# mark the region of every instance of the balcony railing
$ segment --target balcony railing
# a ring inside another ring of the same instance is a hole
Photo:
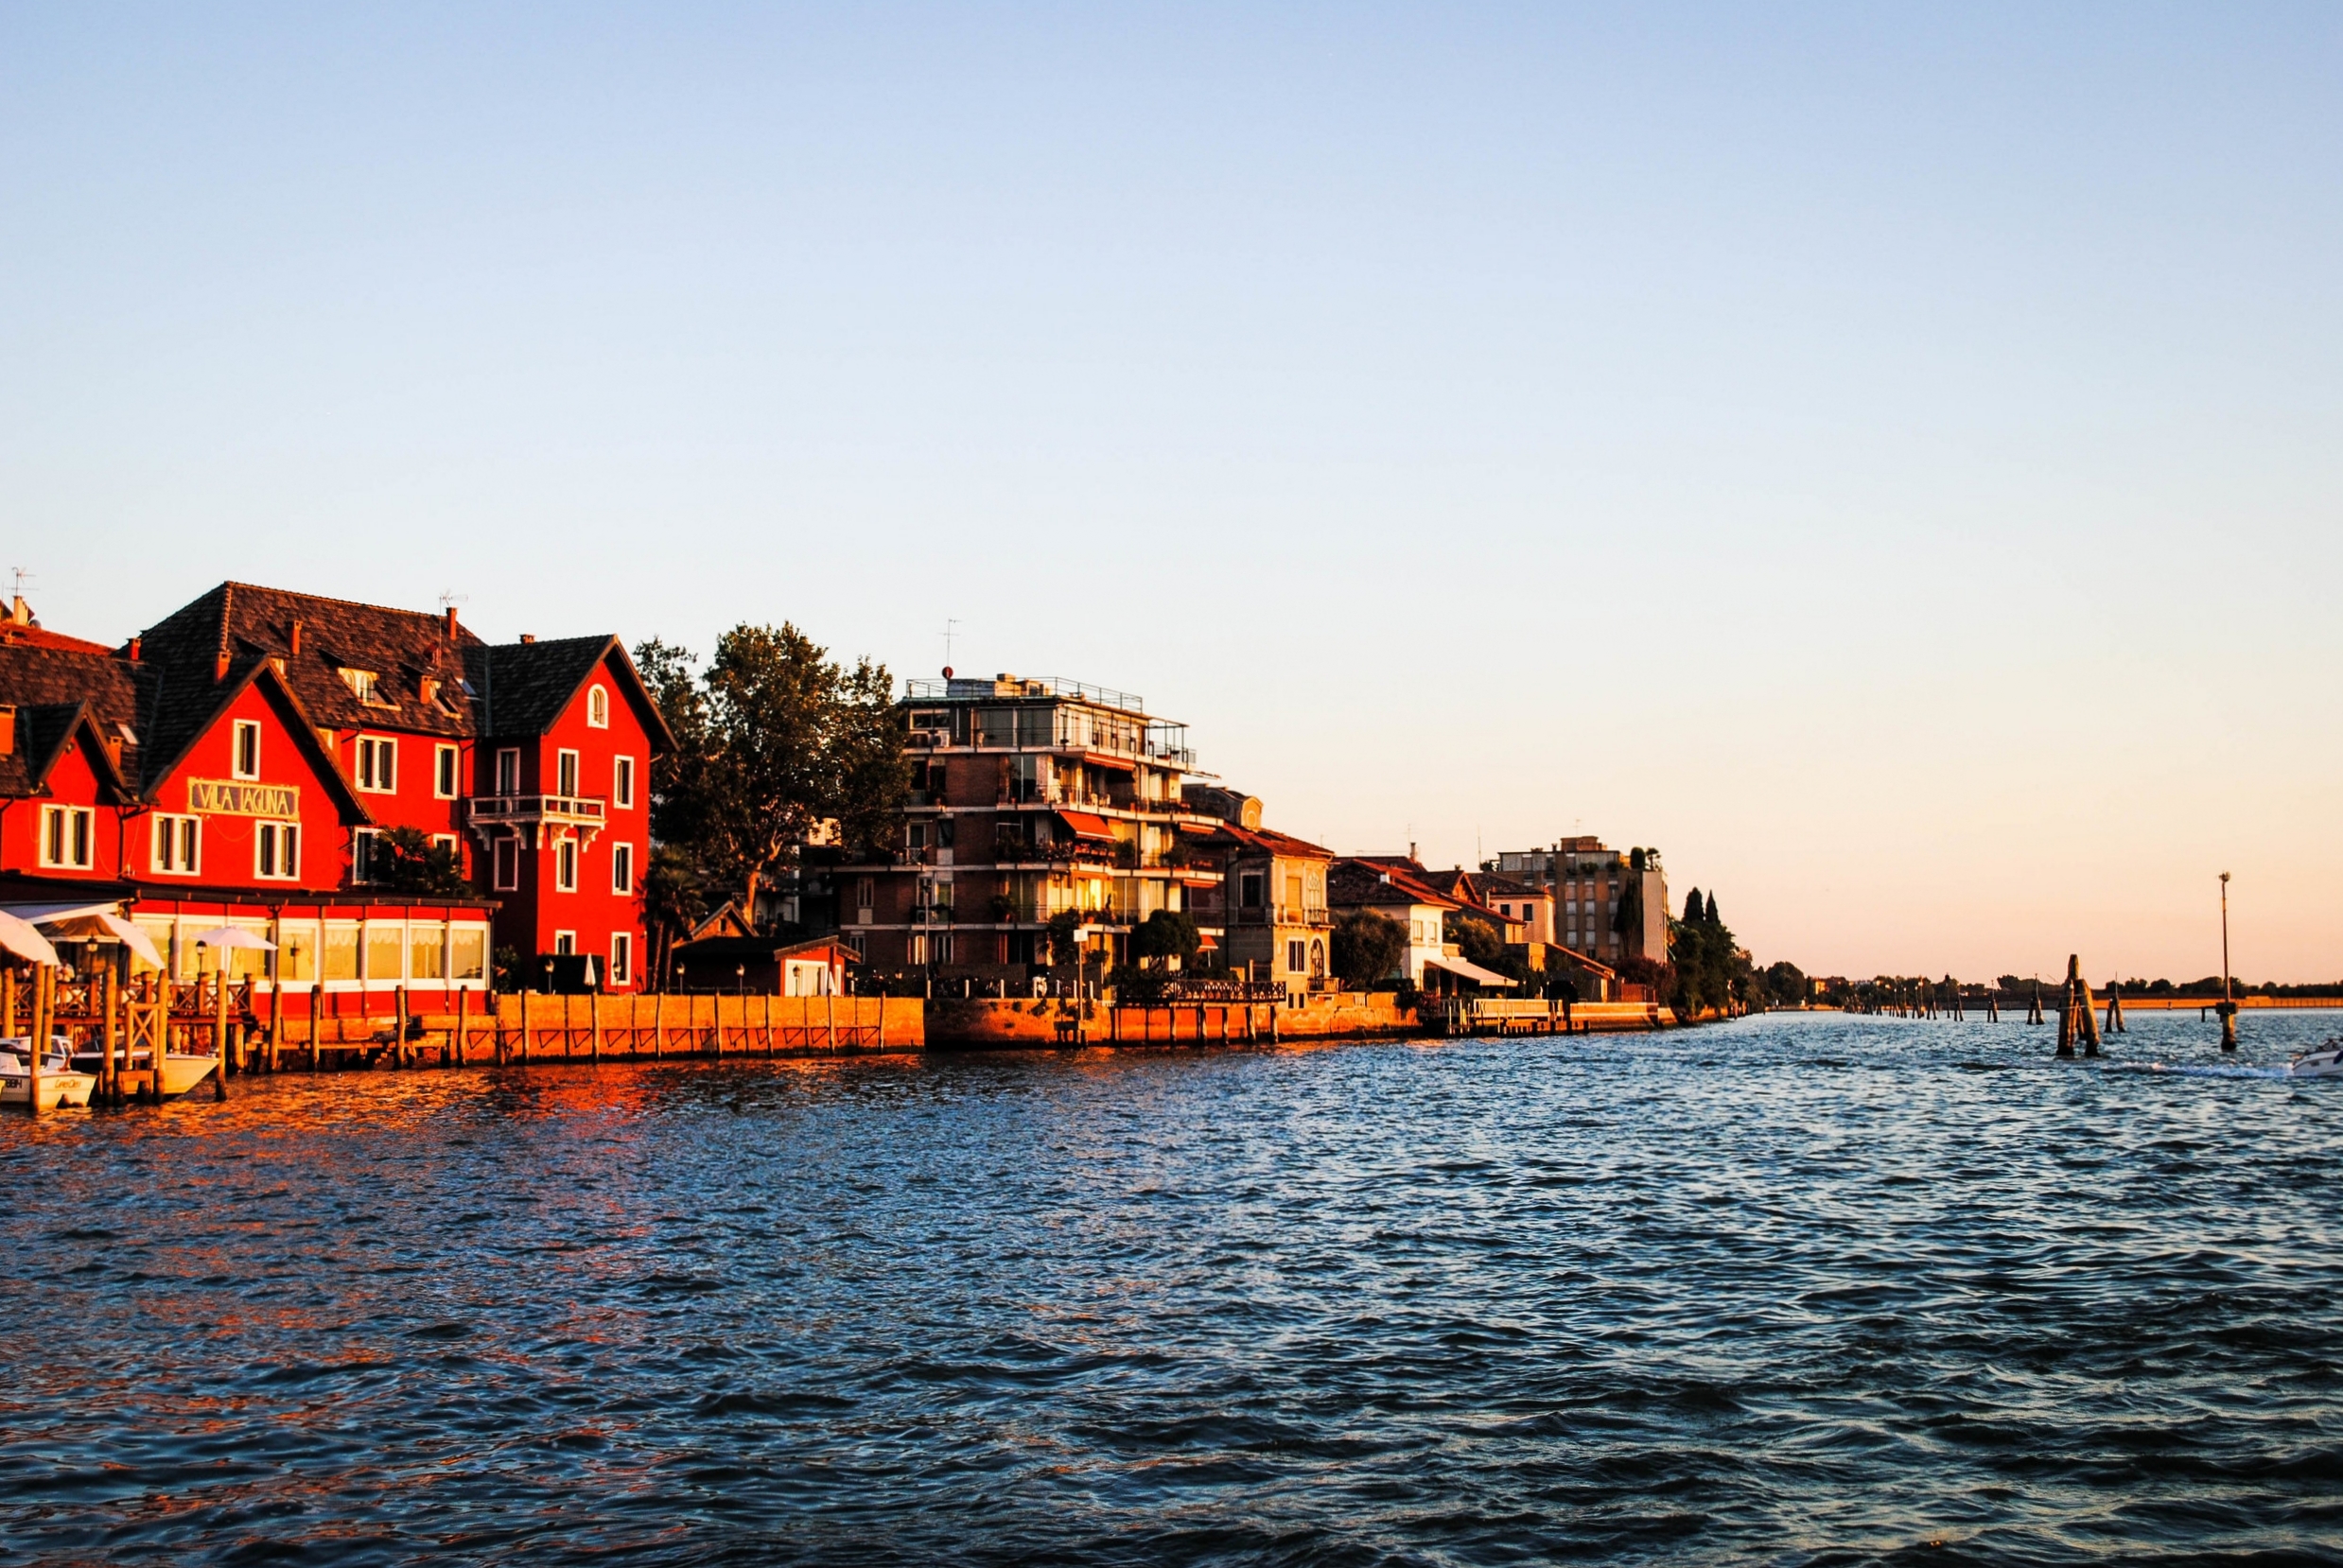
[[[606,818],[606,803],[601,798],[550,794],[514,794],[473,797],[468,803],[469,820],[475,824],[517,823],[536,821],[568,822],[600,826]]]
[[[1313,927],[1329,927],[1332,923],[1329,910],[1323,905],[1266,905],[1236,909],[1233,914],[1233,923],[1245,925],[1269,925]]]

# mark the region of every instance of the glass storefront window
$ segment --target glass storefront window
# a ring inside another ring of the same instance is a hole
[[[323,956],[322,976],[326,982],[356,981],[358,977],[358,932],[357,926],[330,925],[325,928],[322,951]]]
[[[408,978],[416,981],[436,981],[444,978],[446,927],[436,924],[417,924],[410,927],[408,950],[409,955]]]
[[[173,923],[168,920],[145,919],[134,922],[139,930],[146,934],[158,953],[162,955],[167,965],[172,944]],[[131,969],[134,974],[153,972],[153,967],[133,952],[131,959]]]
[[[477,981],[485,979],[486,932],[479,928],[455,927],[450,930],[450,977],[458,981]]]
[[[318,932],[315,926],[286,924],[279,928],[277,962],[277,978],[283,983],[305,983],[316,980],[318,950]]]
[[[370,983],[395,983],[403,978],[404,928],[397,924],[371,924],[366,928],[364,978]]]

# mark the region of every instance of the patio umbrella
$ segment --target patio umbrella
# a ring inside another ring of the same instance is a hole
[[[46,928],[55,935],[69,937],[111,936],[123,943],[145,963],[159,970],[166,966],[153,943],[144,931],[108,907],[85,906],[47,915],[34,915],[33,924]]]
[[[0,949],[37,964],[55,966],[59,961],[53,947],[31,924],[15,915],[0,911]]]
[[[222,926],[201,933],[194,939],[198,944],[219,949],[240,949],[255,950],[274,950],[276,945],[241,927]]]

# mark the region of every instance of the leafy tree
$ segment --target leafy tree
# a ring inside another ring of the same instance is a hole
[[[1443,939],[1456,945],[1466,961],[1517,982],[1523,981],[1530,972],[1525,960],[1514,955],[1504,943],[1501,932],[1488,921],[1468,915],[1455,914],[1443,919]]]
[[[1367,990],[1392,973],[1409,944],[1407,930],[1400,923],[1374,911],[1361,909],[1340,916],[1332,931],[1330,946],[1330,966],[1334,974],[1351,990]]]
[[[473,891],[463,870],[460,853],[454,845],[432,844],[422,830],[412,828],[396,828],[379,831],[373,840],[365,860],[367,882],[392,893],[442,897],[462,897]]]
[[[1135,957],[1162,961],[1177,957],[1185,965],[1193,960],[1200,946],[1201,936],[1192,917],[1181,912],[1157,910],[1133,931],[1129,949]]]
[[[708,915],[708,904],[698,869],[686,845],[662,843],[654,845],[646,862],[642,881],[644,917],[654,948],[654,972],[664,980],[668,959],[675,943]]]
[[[1764,993],[1774,1004],[1786,1006],[1800,1003],[1807,999],[1809,988],[1807,977],[1795,965],[1785,960],[1770,965],[1764,972]]]
[[[1644,918],[1642,879],[1638,876],[1626,879],[1620,892],[1612,919],[1612,931],[1624,935],[1642,932]]]
[[[739,890],[741,905],[754,918],[760,886],[794,863],[799,848],[824,823],[834,821],[850,854],[890,847],[909,787],[902,722],[887,670],[866,658],[848,669],[791,625],[775,628],[742,624],[722,635],[707,671],[696,673],[692,653],[654,640],[638,647],[637,664],[677,740],[676,751],[653,767],[653,830],[660,842],[680,847],[706,883]]]

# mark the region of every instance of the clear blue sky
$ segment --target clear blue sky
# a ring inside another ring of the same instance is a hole
[[[1355,851],[1419,844],[1442,865],[1580,830],[1665,848],[1674,883],[1708,885],[1757,952],[1824,971],[2048,969],[2078,947],[2093,970],[2198,975],[2217,967],[2213,874],[2235,870],[2241,968],[2257,977],[2343,977],[2343,733],[2337,723],[2343,341],[2343,11],[2331,7],[1122,9],[107,7],[0,6],[0,565],[26,566],[48,625],[113,639],[228,576],[428,609],[449,588],[483,634],[617,632],[701,647],[732,621],[794,619],[838,651],[932,674],[953,617],[961,669],[1063,674],[1134,689],[1192,725],[1203,765],[1267,798],[1271,822]]]

